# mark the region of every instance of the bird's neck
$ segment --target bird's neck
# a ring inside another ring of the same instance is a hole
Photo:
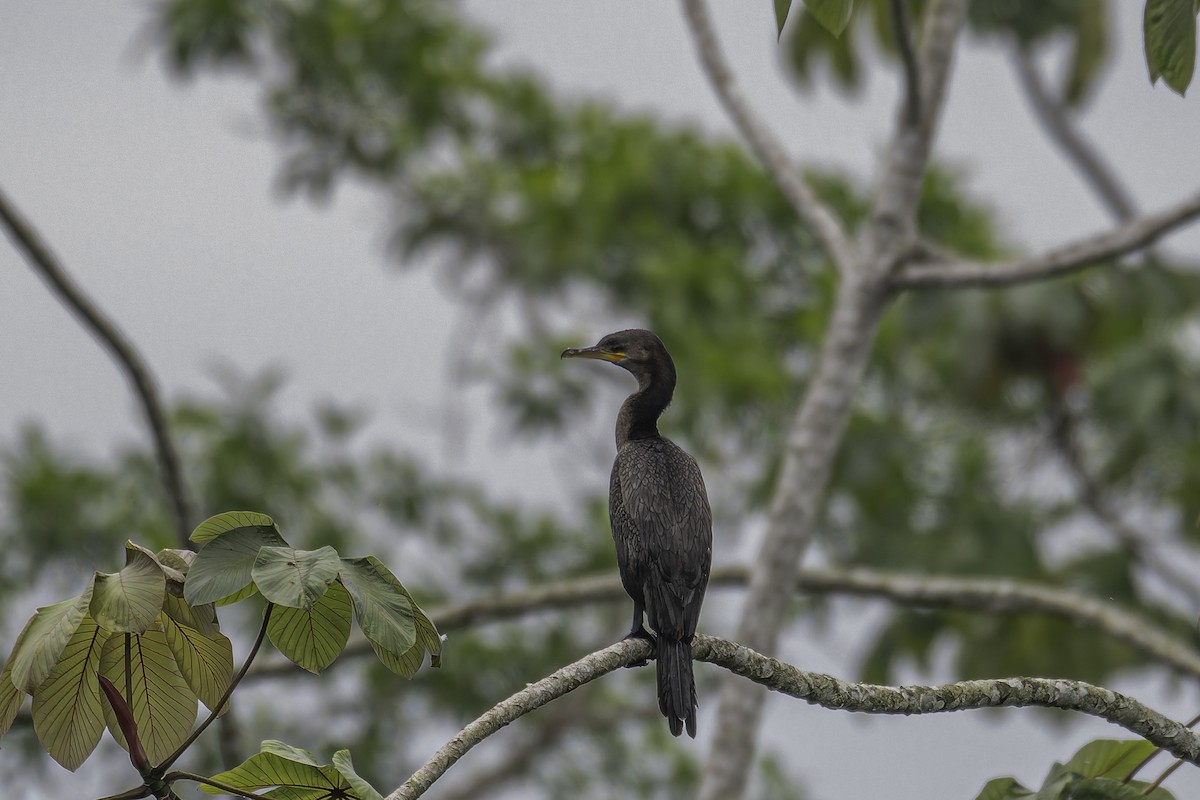
[[[616,429],[616,442],[618,451],[627,441],[658,437],[657,419],[671,402],[676,381],[674,367],[669,364],[658,368],[653,372],[637,376],[639,381],[639,389],[624,401],[617,416]]]

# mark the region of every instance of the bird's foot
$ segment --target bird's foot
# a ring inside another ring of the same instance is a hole
[[[653,634],[649,633],[643,626],[639,626],[632,630],[624,637],[622,641],[630,639],[643,639],[652,643],[656,641]],[[636,668],[645,666],[649,664],[649,659],[645,659],[625,665],[627,668]]]

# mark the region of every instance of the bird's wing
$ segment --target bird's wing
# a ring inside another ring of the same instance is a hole
[[[642,541],[645,563],[643,593],[651,626],[660,633],[671,631],[683,636],[694,632],[711,564],[712,526],[711,513],[701,473],[694,460],[675,445],[664,439],[649,442],[633,441],[623,447],[618,457],[617,472],[624,511]]]

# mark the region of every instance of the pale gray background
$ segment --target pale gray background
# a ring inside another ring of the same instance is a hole
[[[139,41],[146,4],[0,0],[0,185],[43,232],[74,275],[136,342],[170,397],[214,393],[211,364],[228,362],[247,374],[277,363],[290,374],[282,410],[296,420],[321,397],[360,404],[374,414],[369,437],[419,448],[442,469],[480,476],[539,503],[552,503],[564,483],[562,462],[498,433],[486,393],[475,392],[449,432],[443,407],[451,388],[447,356],[459,314],[428,271],[399,272],[389,267],[382,243],[387,203],[360,187],[343,187],[328,205],[281,201],[273,190],[278,152],[267,139],[255,87],[233,78],[174,85]],[[813,797],[971,798],[990,776],[1011,773],[1036,786],[1047,767],[1092,737],[1121,735],[1118,729],[1094,720],[1048,726],[1050,715],[1032,711],[874,720],[781,700],[770,707],[768,736],[786,744]],[[724,132],[730,129],[699,73],[676,3],[639,0],[473,0],[466,8],[498,35],[498,60],[535,67],[565,93],[602,92],[626,107]],[[970,40],[960,53],[937,156],[969,170],[973,191],[993,204],[1009,240],[1031,250],[1106,226],[1105,213],[1039,134],[1014,85],[1005,55],[996,46]],[[0,437],[10,441],[22,421],[39,420],[57,436],[98,456],[144,433],[122,377],[4,241],[0,241]],[[859,97],[845,99],[827,88],[799,95],[781,78],[769,0],[714,2],[723,41],[754,103],[802,161],[841,167],[870,180],[887,137],[896,91],[893,75],[877,72]],[[1115,33],[1119,55],[1083,122],[1104,153],[1114,160],[1144,211],[1169,205],[1197,190],[1200,105],[1148,84],[1140,47],[1141,3],[1119,0]],[[817,648],[796,639],[783,656],[804,666],[846,676],[860,626],[850,625]],[[1131,675],[1116,684],[1176,718],[1188,718],[1200,707],[1197,689]],[[64,782],[86,795],[124,787],[88,785],[90,763]],[[1170,782],[1181,798],[1200,790],[1194,769]],[[1196,256],[1200,232],[1174,238],[1172,248]],[[708,627],[718,634],[731,609],[709,605]],[[871,616],[874,605],[846,603],[845,614]]]

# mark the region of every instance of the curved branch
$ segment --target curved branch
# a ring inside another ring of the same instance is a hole
[[[652,654],[652,645],[644,639],[626,639],[587,656],[530,685],[501,702],[469,724],[442,747],[400,787],[387,796],[386,800],[409,800],[420,796],[459,759],[487,737],[524,715],[595,679],[624,666],[649,658]]]
[[[896,290],[913,289],[948,289],[970,287],[1002,286],[1041,280],[1071,273],[1105,260],[1117,258],[1143,248],[1200,217],[1200,193],[1169,209],[1131,221],[1104,233],[1084,238],[1039,255],[1004,263],[986,264],[970,261],[938,261],[931,263],[916,263],[905,266],[892,278],[891,287]]]
[[[1077,711],[1111,721],[1192,764],[1200,764],[1200,735],[1129,697],[1080,681],[1028,678],[1014,678],[965,681],[933,687],[917,686],[893,687],[851,683],[826,675],[809,672],[725,640],[697,634],[692,647],[696,660],[711,663],[773,690],[833,710],[912,715],[983,708],[1035,706]],[[593,653],[510,696],[466,726],[431,757],[428,762],[388,796],[387,800],[412,800],[420,796],[468,751],[509,723],[614,670],[651,656],[652,644],[642,639],[627,639]]]
[[[767,125],[753,110],[737,85],[715,33],[706,0],[682,0],[684,13],[704,72],[719,101],[741,135],[802,220],[810,226],[837,268],[843,273],[852,269],[858,261],[855,250],[838,219],[814,194]]]
[[[1042,613],[1065,618],[1089,626],[1182,673],[1200,678],[1200,654],[1149,618],[1092,595],[1031,582],[1011,579],[942,577],[865,569],[808,568],[800,571],[796,590],[812,594],[871,597],[919,607],[1013,613]],[[626,599],[626,595],[616,574],[563,580],[517,592],[429,610],[429,616],[444,634],[474,625],[513,619],[530,614]],[[745,587],[750,580],[750,569],[744,566],[726,566],[711,571],[710,588]],[[256,680],[299,673],[290,661],[282,660],[255,666],[246,678]],[[358,638],[349,644],[343,655],[353,657],[373,653],[367,641]]]
[[[1081,681],[1022,677],[963,681],[934,687],[920,686],[894,687],[852,683],[818,673],[808,672],[723,639],[697,635],[693,646],[694,658],[722,667],[766,687],[828,709],[878,714],[922,714],[997,707],[1042,707],[1078,711],[1114,723],[1189,762],[1200,766],[1200,737],[1182,724],[1155,711],[1134,698]]]
[[[1135,217],[1136,209],[1128,194],[1105,164],[1101,157],[1071,124],[1061,103],[1052,97],[1043,82],[1032,55],[1027,48],[1019,46],[1013,50],[1013,60],[1019,83],[1037,118],[1048,136],[1059,148],[1117,221],[1124,222]]]
[[[131,343],[112,320],[108,318],[71,278],[31,224],[24,218],[0,189],[0,219],[13,243],[56,296],[69,309],[118,364],[135,394],[146,418],[154,444],[161,472],[161,478],[172,510],[177,536],[183,548],[191,547],[188,537],[191,531],[191,505],[184,482],[179,457],[172,440],[156,384],[148,368]]]
[[[1185,598],[1192,608],[1200,608],[1200,587],[1191,573],[1170,556],[1160,554],[1151,543],[1126,523],[1119,512],[1109,501],[1098,480],[1089,470],[1077,441],[1075,421],[1071,412],[1065,408],[1058,410],[1056,423],[1051,430],[1050,439],[1076,483],[1079,502],[1120,544],[1127,548],[1134,561],[1139,564]]]

